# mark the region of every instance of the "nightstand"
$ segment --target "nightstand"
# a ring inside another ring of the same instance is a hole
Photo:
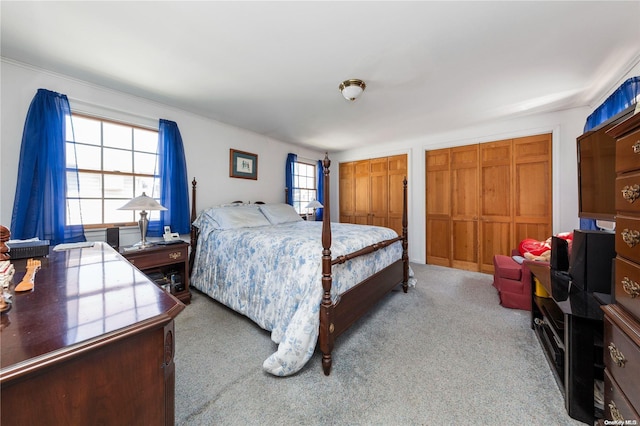
[[[158,285],[164,288],[181,301],[186,304],[190,303],[191,295],[189,287],[189,279],[188,252],[189,244],[184,242],[164,245],[155,245],[144,249],[130,250],[125,247],[120,247],[120,254]]]

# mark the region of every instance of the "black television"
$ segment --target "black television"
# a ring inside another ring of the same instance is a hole
[[[605,132],[633,114],[634,106],[631,106],[617,115],[577,138],[578,185],[579,207],[578,217],[598,220],[615,221],[615,180],[616,176],[615,167],[616,140]]]
[[[569,264],[569,272],[572,282],[578,289],[591,293],[595,292],[607,294],[611,293],[612,281],[612,269],[613,261],[616,255],[615,248],[615,234],[611,232],[591,230],[574,230],[573,239]]]

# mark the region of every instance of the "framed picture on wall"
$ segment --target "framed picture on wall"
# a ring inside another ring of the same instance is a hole
[[[229,177],[248,179],[257,180],[258,172],[258,155],[233,149],[230,149],[230,172]]]

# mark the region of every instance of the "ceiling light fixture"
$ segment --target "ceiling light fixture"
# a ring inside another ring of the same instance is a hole
[[[357,79],[351,79],[343,81],[339,86],[339,89],[346,100],[355,101],[362,93],[366,89],[366,85],[363,80]]]

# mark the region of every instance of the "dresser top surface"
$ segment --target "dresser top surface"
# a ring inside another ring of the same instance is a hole
[[[34,290],[23,293],[13,293],[11,310],[2,315],[0,333],[1,347],[0,360],[1,374],[17,364],[33,362],[39,358],[104,339],[111,335],[126,332],[131,332],[154,320],[168,322],[184,308],[181,303],[163,291],[113,249],[104,243],[95,243],[91,248],[79,248],[58,252],[51,251],[49,256],[41,259],[42,268],[36,273]],[[25,272],[25,262],[15,261],[16,272],[12,282],[19,283]]]

